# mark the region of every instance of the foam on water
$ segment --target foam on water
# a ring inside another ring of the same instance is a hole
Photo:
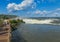
[[[24,19],[22,20],[26,22],[24,23],[31,24],[51,24],[51,22],[55,19],[49,19],[43,20],[31,19]]]

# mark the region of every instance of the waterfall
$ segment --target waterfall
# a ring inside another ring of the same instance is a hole
[[[24,23],[31,24],[52,24],[50,23],[54,20],[53,19],[49,19],[43,20],[31,19],[24,19],[22,20],[26,22]]]

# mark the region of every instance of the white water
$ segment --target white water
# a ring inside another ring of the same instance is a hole
[[[53,22],[55,20],[59,20],[57,19],[45,19],[43,20],[33,19],[21,18],[13,18],[16,20],[17,19],[21,19],[27,24],[51,24],[56,25],[60,25],[60,24],[54,24],[50,22]]]
[[[23,22],[24,20],[26,24],[53,24],[51,22],[55,19],[49,19],[43,20],[31,19],[23,19]]]

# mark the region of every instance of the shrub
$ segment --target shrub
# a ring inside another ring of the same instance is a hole
[[[20,20],[18,19],[16,20],[10,20],[10,22],[12,30],[13,32],[16,28],[17,30],[17,26],[22,23],[26,23],[22,21],[24,20]]]

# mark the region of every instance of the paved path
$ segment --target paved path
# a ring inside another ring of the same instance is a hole
[[[11,29],[10,24],[6,24],[6,25],[2,27],[2,31],[0,31],[0,42],[10,42],[11,33],[10,35]]]

